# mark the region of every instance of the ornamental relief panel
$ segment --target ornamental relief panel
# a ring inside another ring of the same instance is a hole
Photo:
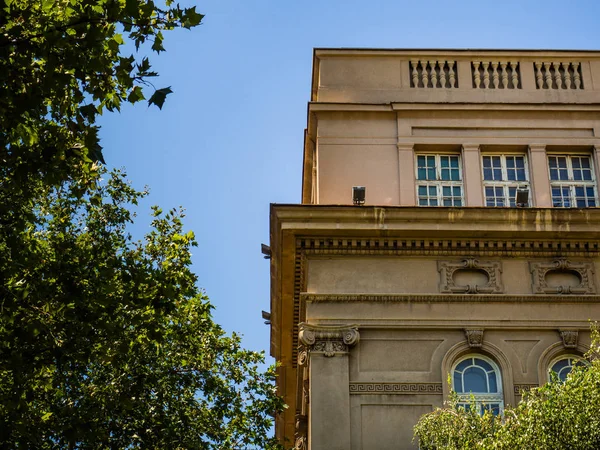
[[[532,287],[533,293],[538,294],[595,294],[596,290],[593,279],[594,277],[594,267],[593,262],[574,262],[564,258],[559,258],[552,261],[530,263],[530,269],[532,276]]]
[[[497,261],[481,261],[473,257],[469,257],[458,261],[438,261],[438,271],[440,274],[440,283],[439,288],[441,293],[472,294],[496,294],[504,292],[501,277],[502,272],[501,263]]]

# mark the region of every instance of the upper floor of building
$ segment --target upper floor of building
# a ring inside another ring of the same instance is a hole
[[[317,49],[314,57],[313,84],[304,149],[303,204],[353,204],[353,186],[366,187],[365,204],[397,206],[516,206],[516,191],[526,191],[524,207],[597,207],[599,200],[598,187],[600,136],[600,52],[584,51],[381,50]]]

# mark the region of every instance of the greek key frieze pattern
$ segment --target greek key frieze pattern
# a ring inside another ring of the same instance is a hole
[[[350,394],[355,395],[383,395],[414,394],[443,394],[442,383],[356,383],[350,383]]]
[[[523,393],[531,390],[531,389],[539,387],[539,385],[535,384],[517,384],[515,385],[514,386],[514,394],[517,395],[523,395]]]

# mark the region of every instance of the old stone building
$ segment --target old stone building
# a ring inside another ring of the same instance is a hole
[[[600,256],[600,211],[597,207],[600,141],[600,52],[574,51],[317,49],[314,53],[313,79],[304,149],[302,204],[271,206],[271,354],[280,362],[278,388],[290,408],[277,418],[276,435],[288,444],[313,450],[377,450],[414,448],[411,431],[419,416],[442,404],[451,386],[466,399],[471,391],[479,406],[500,413],[505,406],[517,404],[524,390],[547,382],[551,369],[564,376],[589,346],[589,320],[600,319],[598,264]]]

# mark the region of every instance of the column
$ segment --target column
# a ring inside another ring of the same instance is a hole
[[[463,162],[463,180],[465,192],[465,206],[484,206],[483,197],[483,193],[482,174],[479,149],[479,144],[463,144],[462,150]]]
[[[549,178],[548,163],[545,144],[531,144],[529,147],[529,165],[531,178],[532,194],[532,206],[539,207],[552,207],[550,183]]]
[[[309,359],[309,384],[308,447],[312,450],[346,450],[351,449],[350,418],[349,371],[349,348],[359,342],[359,334],[356,326],[317,326],[300,323],[299,328],[299,341],[307,347]]]
[[[415,206],[416,202],[415,185],[415,165],[413,148],[413,144],[406,144],[397,144],[398,152],[399,190],[399,206]]]

